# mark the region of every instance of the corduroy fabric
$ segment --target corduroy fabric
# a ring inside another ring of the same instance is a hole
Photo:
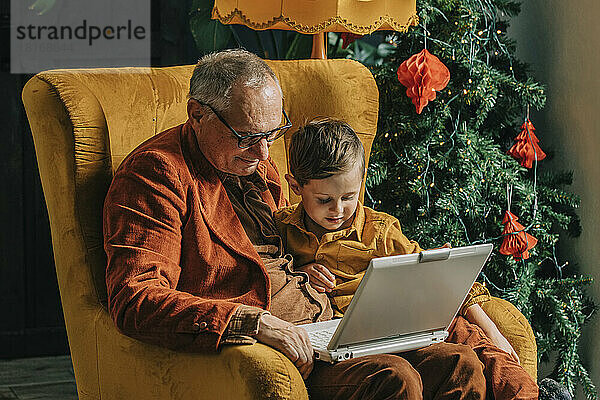
[[[264,264],[245,232],[214,169],[199,149],[193,129],[188,122],[153,137],[137,148],[125,159],[117,171],[106,198],[104,210],[105,251],[108,257],[107,273],[108,309],[120,330],[127,335],[149,343],[183,351],[215,351],[232,314],[241,303],[269,310],[271,299],[271,283]],[[265,191],[260,193],[265,203],[274,210],[287,204],[282,194],[277,171],[270,159],[260,164],[258,172],[266,182]]]
[[[447,400],[451,399],[462,400],[482,400],[486,398],[486,384],[483,372],[483,365],[472,350],[467,346],[461,344],[439,343],[421,349],[397,354],[385,354],[366,356],[343,361],[333,365],[321,363],[315,366],[315,370],[306,382],[311,399],[354,400]]]

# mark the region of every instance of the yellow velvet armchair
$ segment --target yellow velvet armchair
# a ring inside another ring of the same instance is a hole
[[[219,354],[184,354],[138,342],[119,333],[107,313],[104,274],[106,261],[103,247],[101,218],[103,201],[114,171],[126,155],[141,142],[151,136],[185,121],[188,84],[193,65],[147,69],[137,68],[57,70],[40,73],[29,81],[23,91],[23,99],[34,140],[41,179],[49,214],[56,268],[79,399],[308,399],[307,392],[300,374],[289,360],[279,352],[261,344],[225,347]],[[346,120],[359,132],[368,154],[376,131],[378,112],[378,91],[372,74],[359,63],[348,60],[302,60],[298,61],[267,61],[280,79],[285,99],[285,108],[295,126],[316,116],[330,116]],[[514,347],[527,371],[536,379],[536,345],[531,328],[521,313],[507,301],[494,299],[485,305],[485,309]],[[287,171],[287,151],[288,136],[272,144],[271,153],[282,174]]]

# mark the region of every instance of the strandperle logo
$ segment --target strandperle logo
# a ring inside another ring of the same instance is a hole
[[[11,73],[36,73],[44,70],[62,68],[112,67],[150,67],[150,0],[11,0]]]
[[[75,27],[69,26],[39,26],[31,25],[25,26],[21,25],[16,27],[17,34],[16,37],[19,40],[41,40],[45,39],[52,40],[70,40],[74,39],[87,40],[89,46],[91,46],[95,40],[101,39],[112,40],[114,39],[119,40],[123,39],[130,40],[134,39],[138,40],[142,40],[146,38],[146,30],[144,26],[133,26],[132,21],[128,20],[126,25],[108,26],[101,27],[93,25],[88,25],[88,21],[84,19],[81,25]]]

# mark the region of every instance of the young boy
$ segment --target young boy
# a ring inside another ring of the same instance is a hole
[[[422,250],[418,243],[405,237],[397,219],[389,215],[363,206],[358,199],[365,168],[365,155],[361,141],[349,125],[341,121],[322,119],[303,126],[292,137],[289,154],[290,173],[284,176],[292,191],[303,198],[300,203],[276,212],[275,217],[286,251],[293,255],[297,269],[306,272],[310,278],[309,282],[318,291],[328,293],[337,315],[341,315],[346,309],[372,257],[414,253]],[[507,399],[538,399],[538,387],[531,377],[519,364],[518,358],[512,347],[478,304],[489,300],[489,293],[483,285],[475,283],[460,311],[450,328],[448,342],[466,344],[472,347],[484,365],[484,372],[488,385],[488,391],[496,400]]]

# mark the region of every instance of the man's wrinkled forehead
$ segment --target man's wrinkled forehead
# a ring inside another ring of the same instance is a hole
[[[283,105],[283,99],[281,90],[277,82],[270,78],[262,84],[257,86],[250,85],[240,82],[233,85],[229,93],[229,101],[230,107],[224,114],[234,117],[237,115],[259,116],[263,113],[272,110],[273,106],[280,110]]]

